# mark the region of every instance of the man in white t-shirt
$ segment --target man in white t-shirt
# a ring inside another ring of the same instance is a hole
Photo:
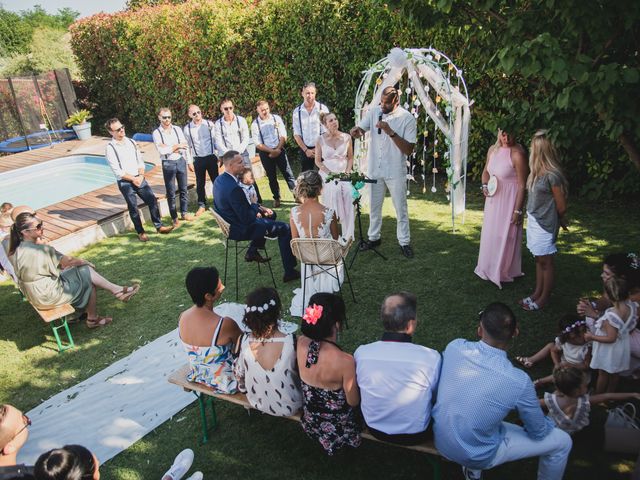
[[[410,244],[410,231],[406,193],[407,158],[413,151],[417,136],[417,122],[413,115],[399,105],[399,91],[390,85],[383,90],[379,106],[372,107],[356,126],[350,132],[355,139],[370,131],[367,176],[378,181],[370,186],[370,222],[368,232],[368,242],[360,246],[362,250],[368,250],[381,244],[382,209],[385,193],[385,188],[389,190],[396,213],[397,223],[397,236],[402,254],[408,258],[413,258],[414,254]]]
[[[408,445],[420,444],[432,436],[430,425],[432,404],[435,397],[439,376],[441,357],[436,350],[412,343],[412,336],[417,326],[417,300],[414,294],[407,292],[400,292],[387,296],[381,308],[381,319],[385,330],[380,341],[358,347],[354,354],[356,365],[356,375],[361,397],[361,408],[364,419],[373,436],[383,441]]]

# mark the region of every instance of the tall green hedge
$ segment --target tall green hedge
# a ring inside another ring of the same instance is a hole
[[[364,70],[371,63],[385,56],[393,46],[420,46],[428,43],[425,32],[415,30],[410,20],[371,0],[275,0],[253,1],[232,0],[224,2],[208,1],[146,7],[113,15],[98,15],[78,21],[71,27],[72,45],[92,99],[97,105],[95,113],[98,119],[119,115],[133,130],[148,131],[157,124],[155,112],[159,106],[168,105],[177,113],[177,123],[186,121],[186,106],[196,102],[209,117],[218,116],[218,103],[227,96],[233,99],[242,114],[253,114],[255,101],[263,97],[271,102],[273,111],[280,113],[289,124],[291,111],[301,101],[300,90],[304,81],[315,81],[318,86],[318,98],[337,112],[347,128],[352,125],[354,95]]]

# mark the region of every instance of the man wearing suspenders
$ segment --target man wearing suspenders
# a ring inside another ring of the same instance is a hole
[[[206,209],[206,195],[205,190],[206,176],[207,172],[212,183],[218,175],[218,159],[215,154],[216,152],[216,146],[214,138],[214,122],[203,118],[201,110],[197,105],[190,105],[188,111],[188,115],[192,119],[184,128],[184,133],[192,153],[196,180],[196,187],[198,206],[195,216],[201,215]]]
[[[158,116],[161,125],[153,133],[153,140],[160,154],[168,206],[174,227],[180,226],[176,206],[176,191],[175,184],[177,180],[180,203],[181,220],[189,221],[193,219],[192,215],[188,213],[188,183],[187,164],[190,171],[193,171],[189,149],[186,139],[182,130],[171,123],[172,116],[169,108],[160,108]]]
[[[158,233],[165,234],[171,232],[174,227],[163,226],[156,198],[151,188],[144,177],[145,167],[136,143],[125,135],[125,128],[117,118],[112,118],[106,122],[105,126],[113,138],[106,146],[106,158],[117,179],[118,187],[126,201],[131,219],[140,241],[147,242],[149,239],[143,227],[137,205],[137,197],[141,198],[149,208],[151,219]]]
[[[249,143],[250,137],[248,126],[244,117],[235,114],[233,102],[226,97],[221,103],[220,108],[222,115],[215,123],[215,136],[216,146],[220,159],[228,151],[233,150],[240,153],[243,163],[246,168],[252,168],[251,162],[247,148]],[[258,203],[262,203],[262,197],[256,183],[255,187],[258,198]]]
[[[277,177],[276,167],[279,168],[289,188],[293,192],[295,185],[295,181],[293,175],[284,147],[287,138],[286,129],[281,117],[275,114],[271,114],[269,105],[266,100],[259,100],[256,104],[256,108],[258,116],[252,123],[251,127],[252,137],[269,181],[269,185],[274,199],[274,208],[280,207],[280,189]]]
[[[299,158],[301,162],[301,172],[314,169],[315,163],[315,146],[318,136],[324,132],[324,128],[321,123],[319,118],[320,112],[330,113],[326,106],[315,100],[317,91],[315,83],[309,82],[304,85],[302,91],[303,103],[294,109],[292,119],[294,139],[299,148]]]

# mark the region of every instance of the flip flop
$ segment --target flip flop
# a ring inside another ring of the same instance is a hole
[[[123,302],[127,302],[138,292],[140,288],[140,284],[136,284],[132,286],[123,286],[122,291],[115,294],[116,298]]]
[[[518,356],[515,357],[518,362],[526,368],[530,368],[534,365],[533,362],[530,361],[528,357]]]
[[[86,324],[89,329],[91,329],[98,328],[104,326],[105,326],[112,322],[112,317],[99,316],[94,319],[88,319],[87,317]]]
[[[520,299],[516,302],[521,306],[527,304],[528,304],[533,301],[531,297],[529,296],[526,297],[521,299]]]
[[[522,306],[520,307],[526,311],[537,311],[542,309],[542,307],[538,305],[535,301],[530,301],[529,303],[525,303],[521,305]]]

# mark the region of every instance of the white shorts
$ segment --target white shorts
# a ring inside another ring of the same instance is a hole
[[[527,226],[526,231],[527,247],[534,256],[542,256],[554,254],[558,251],[557,250],[554,240],[554,234],[546,231],[542,228],[533,216],[529,215],[527,217]]]

